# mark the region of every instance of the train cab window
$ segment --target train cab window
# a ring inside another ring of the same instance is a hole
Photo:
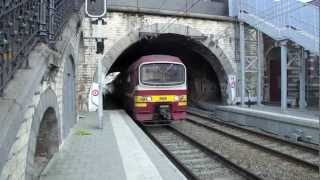
[[[174,85],[183,84],[185,81],[185,68],[182,64],[162,63],[151,63],[149,64],[145,64],[141,66],[140,71],[140,82],[146,85],[153,85],[157,86],[162,85]]]

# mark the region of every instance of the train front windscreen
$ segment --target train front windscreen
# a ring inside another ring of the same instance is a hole
[[[179,85],[185,83],[185,66],[181,64],[165,63],[152,63],[148,64],[145,64],[141,66],[140,71],[140,80],[142,84],[154,86],[160,86],[167,85],[165,86],[172,85]]]

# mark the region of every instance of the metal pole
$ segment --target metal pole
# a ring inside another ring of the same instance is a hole
[[[287,110],[287,41],[283,41],[280,43],[281,47],[281,110],[283,111]]]
[[[101,64],[102,59],[99,54],[103,54],[104,50],[104,30],[105,30],[103,26],[104,22],[103,18],[106,14],[107,10],[106,4],[107,6],[107,4],[106,0],[98,0],[94,1],[86,0],[85,3],[85,9],[86,15],[93,19],[91,19],[91,24],[96,24],[96,30],[93,38],[97,39],[96,40],[96,44],[97,52],[96,50],[97,64],[97,71],[98,95],[97,119],[98,121],[98,128],[103,129],[103,103],[102,82],[102,62]]]
[[[318,22],[319,20],[318,29],[319,36],[318,41],[319,39],[318,44],[319,51],[318,54],[318,67],[319,67],[318,71],[320,71],[320,10],[320,6],[318,6]],[[318,94],[319,101],[318,106],[319,124],[318,128],[319,126],[319,140],[320,138],[320,112],[319,114],[320,110],[320,72],[319,73],[319,77],[318,82],[319,80],[318,84],[319,82],[319,96]],[[320,145],[319,147],[319,157],[320,155]],[[319,165],[319,174],[320,172],[320,163]]]
[[[102,83],[102,62],[101,64],[102,58],[98,55],[97,66],[98,66],[97,69],[97,78],[99,86],[98,104],[97,115],[99,127],[101,129],[103,129],[103,102]],[[98,18],[97,21],[97,30],[96,32],[98,37],[102,37],[103,25],[103,19]],[[104,49],[100,49],[102,48],[100,47],[101,46],[104,48],[104,42],[102,38],[98,38],[97,41],[97,54],[103,54]],[[102,43],[98,48],[98,40],[100,44],[101,43]]]
[[[241,105],[244,106],[245,104],[245,85],[246,87],[245,80],[245,48],[244,31],[244,23],[242,22],[240,22],[240,64],[241,70],[240,68],[241,74],[241,80],[240,84],[241,84],[240,90],[241,100]]]
[[[318,27],[318,34],[319,32],[318,36],[319,34],[318,41],[318,50],[319,48],[318,57],[318,67],[319,67],[318,71],[320,71],[320,6],[318,6],[318,22],[319,20],[318,24],[319,22]],[[318,76],[319,76],[318,79],[319,83],[318,81],[319,85],[319,91],[318,89],[319,93],[318,98],[319,98],[318,107],[319,113],[320,111],[320,72],[317,73],[319,73]],[[319,125],[320,123],[320,112],[319,114]],[[320,167],[319,170],[320,172]],[[320,129],[320,126],[319,127]],[[319,135],[320,137],[320,134]],[[320,151],[319,152],[320,154]]]
[[[301,56],[300,63],[299,80],[299,98],[299,108],[301,109],[305,109],[306,104],[305,97],[305,88],[306,72],[306,62],[305,57],[304,50],[301,46]]]
[[[318,54],[318,67],[319,67],[318,71],[320,71],[320,6],[318,6],[318,22],[319,20],[318,29],[319,36],[318,41],[319,39],[318,44],[319,51]],[[320,112],[319,114],[320,110],[320,72],[317,73],[319,73],[319,77],[318,81],[319,85],[319,96],[318,94],[319,101],[318,106],[319,124],[318,128],[319,126],[319,140],[320,138]],[[320,145],[319,147],[319,157],[320,155]],[[320,172],[320,163],[319,165],[319,174]]]
[[[99,127],[101,129],[103,129],[103,119],[102,121],[103,113],[103,103],[102,82],[102,70],[101,59],[103,59],[99,57],[98,60],[98,75],[99,91],[99,99],[97,115],[98,119]]]
[[[258,72],[257,89],[257,104],[261,106],[262,98],[262,66],[264,54],[263,37],[262,33],[258,30],[257,32],[258,38],[258,44],[257,48],[258,56],[258,61],[257,68]]]

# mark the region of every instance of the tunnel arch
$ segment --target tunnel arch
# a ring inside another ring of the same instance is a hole
[[[54,108],[52,107],[48,107],[44,113],[39,126],[38,133],[36,141],[35,149],[34,162],[34,177],[39,177],[41,173],[55,153],[58,152],[59,148],[59,129],[57,115]]]
[[[37,139],[41,130],[40,131],[42,122],[47,122],[48,118],[52,118],[55,129],[55,135],[54,148],[58,148],[62,145],[61,123],[59,113],[59,109],[58,104],[57,97],[54,91],[50,87],[41,93],[37,105],[34,107],[32,119],[30,132],[28,140],[28,145],[26,163],[26,173],[27,179],[33,179],[39,176],[39,171],[36,171],[36,166],[35,162],[37,146]]]
[[[159,36],[164,35],[169,35],[183,37],[186,39],[192,39],[189,37],[203,37],[199,40],[194,40],[192,41],[194,45],[193,51],[199,54],[205,54],[204,57],[211,66],[215,73],[217,74],[221,91],[221,95],[223,96],[223,102],[226,104],[230,104],[232,103],[229,96],[230,92],[230,88],[228,88],[228,82],[227,84],[228,75],[235,75],[236,73],[235,69],[232,65],[231,61],[225,54],[216,41],[213,41],[211,37],[206,36],[198,30],[191,27],[179,24],[161,24],[157,23],[149,26],[145,26],[132,31],[112,45],[110,49],[104,54],[102,61],[104,68],[104,73],[107,74],[110,70],[113,65],[121,55],[124,52],[134,45],[142,40],[140,37],[141,32],[145,33],[156,34]],[[161,27],[165,27],[165,31],[159,33],[159,29],[164,29]],[[213,59],[217,59],[216,61],[212,61]]]

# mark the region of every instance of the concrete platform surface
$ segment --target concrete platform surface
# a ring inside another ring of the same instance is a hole
[[[80,118],[80,121],[72,131],[71,135],[66,140],[60,151],[52,159],[42,173],[40,179],[43,180],[77,180],[81,179],[96,180],[141,180],[145,179],[150,180],[165,180],[170,179],[181,180],[186,179],[181,173],[152,142],[143,132],[131,119],[123,110],[109,110],[104,112],[104,129],[100,130],[96,128],[97,124],[95,113],[81,114],[85,118]]]
[[[256,105],[254,106],[249,107],[243,106],[245,107],[237,106],[219,106],[218,108],[240,113],[240,112],[245,114],[263,117],[268,117],[273,118],[273,120],[283,121],[289,123],[291,123],[303,126],[309,126],[313,127],[318,128],[319,124],[319,117],[316,116],[318,112],[309,110],[292,109],[288,109],[285,111],[281,111],[280,107],[270,106],[261,105],[261,106]]]

